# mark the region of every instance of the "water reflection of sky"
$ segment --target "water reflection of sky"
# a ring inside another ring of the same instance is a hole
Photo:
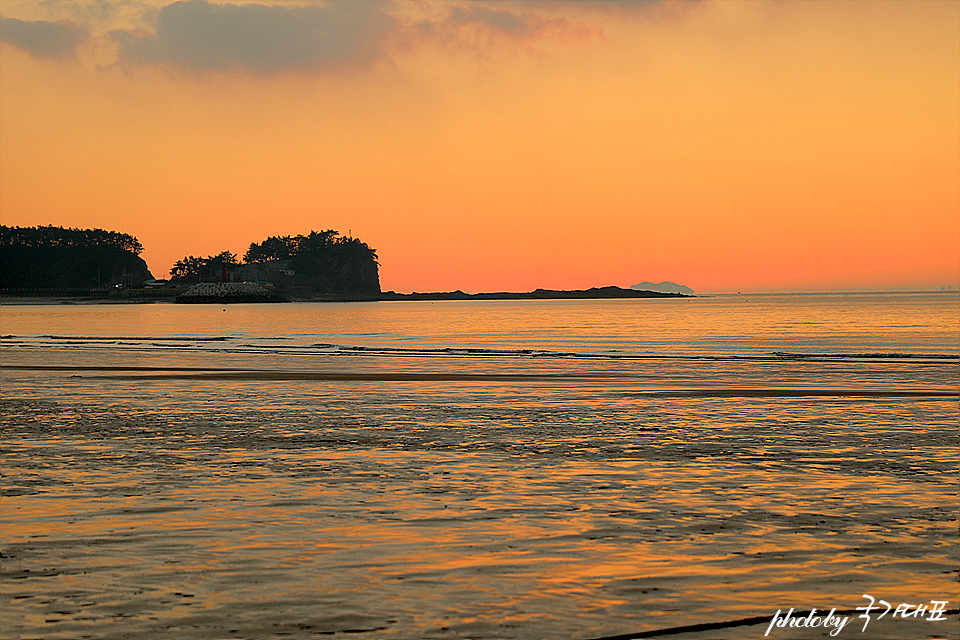
[[[726,356],[768,354],[772,352],[807,353],[877,353],[960,354],[956,328],[957,295],[951,294],[851,294],[693,298],[689,299],[399,302],[265,305],[141,305],[3,306],[4,334],[38,341],[37,336],[107,337],[117,346],[149,346],[155,349],[306,352],[341,347],[414,350],[483,349],[517,352],[525,350],[609,354]]]

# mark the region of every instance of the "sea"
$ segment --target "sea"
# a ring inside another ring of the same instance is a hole
[[[958,427],[960,415],[960,296],[955,292],[722,295],[652,299],[407,301],[214,305],[140,304],[1,304],[0,349],[0,637],[7,639],[297,638],[401,639],[856,638],[958,638]]]

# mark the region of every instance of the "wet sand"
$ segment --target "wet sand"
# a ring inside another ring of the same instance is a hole
[[[131,395],[84,401],[88,381],[60,372],[4,371],[10,386],[47,384],[55,374],[62,397],[3,400],[3,634],[11,638],[317,638],[596,638],[774,615],[778,608],[850,609],[864,604],[863,593],[901,603],[956,598],[956,505],[954,400],[945,398],[746,398],[732,410],[726,398],[632,397],[592,404],[577,396],[580,382],[550,387],[504,382],[323,381],[241,380],[224,389],[212,380],[157,379],[151,391],[170,402],[139,402]],[[954,637],[956,615],[947,622],[899,619],[873,620],[870,638]],[[762,638],[765,623],[672,635],[681,638]],[[770,638],[830,637],[805,630],[776,629]],[[931,427],[922,433],[901,421],[906,412]],[[864,637],[852,621],[843,635]],[[825,417],[839,411],[846,416],[842,424]]]

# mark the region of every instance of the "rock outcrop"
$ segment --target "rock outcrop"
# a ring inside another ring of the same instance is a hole
[[[256,283],[200,283],[192,286],[175,299],[177,303],[210,303],[217,304],[226,303],[283,302],[287,300],[273,291],[271,287]]]

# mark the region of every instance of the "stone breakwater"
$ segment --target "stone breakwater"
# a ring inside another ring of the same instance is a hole
[[[257,302],[283,302],[287,300],[278,295],[266,286],[256,283],[200,283],[192,286],[175,299],[177,303],[234,303]]]

